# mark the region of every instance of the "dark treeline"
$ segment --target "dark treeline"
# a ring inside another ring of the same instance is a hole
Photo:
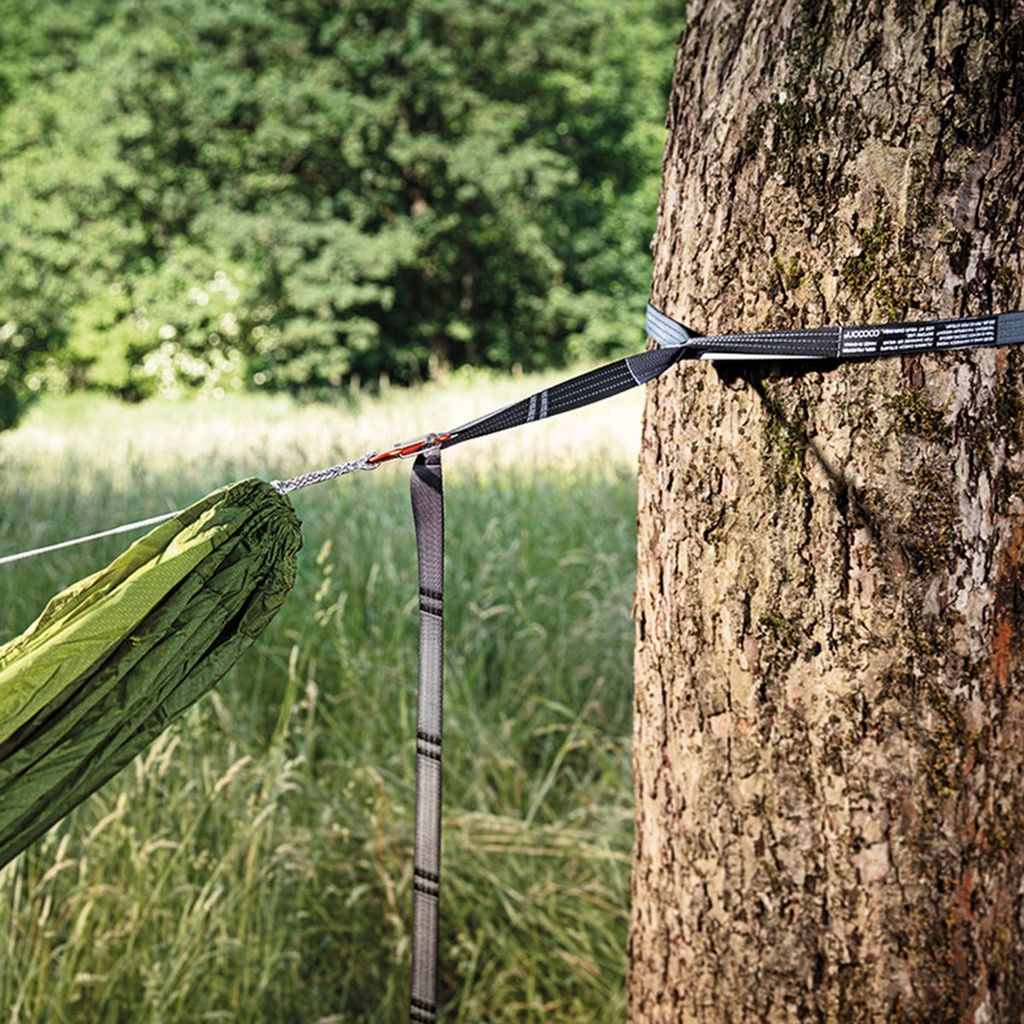
[[[9,418],[27,393],[47,387],[96,387],[134,399],[194,387],[260,387],[316,394],[344,383],[421,379],[438,368],[472,365],[535,368],[637,345],[649,277],[648,251],[660,174],[665,100],[683,4],[649,0],[0,0],[0,392],[0,419]]]

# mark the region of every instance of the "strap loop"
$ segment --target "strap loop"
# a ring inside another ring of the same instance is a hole
[[[419,575],[420,630],[417,720],[416,814],[415,819],[413,899],[412,970],[410,1021],[414,1024],[433,1024],[437,1020],[441,830],[441,766],[442,744],[444,521],[441,452],[436,446],[416,456],[411,475],[411,497],[415,526]]]

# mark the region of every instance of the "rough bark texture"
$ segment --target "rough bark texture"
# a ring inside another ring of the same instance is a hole
[[[1024,410],[1024,351],[986,350],[818,369],[691,363],[650,389],[641,462],[635,753],[637,818],[629,988],[635,1021],[825,1021],[1014,1022],[1024,1021]],[[678,59],[655,253],[654,303],[703,332],[954,316],[1024,308],[1024,7],[1021,3],[690,1]]]

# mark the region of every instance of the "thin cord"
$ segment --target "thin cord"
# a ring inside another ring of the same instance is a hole
[[[51,552],[83,544],[100,539],[156,525],[166,521],[180,513],[175,511],[111,528],[103,531],[0,557],[0,566]],[[377,467],[367,462],[373,453],[368,453],[357,460],[310,472],[283,481],[273,481],[272,485],[280,494],[284,495],[296,490],[329,480],[357,470],[372,469]]]
[[[78,545],[111,536],[159,524],[177,515],[177,511],[118,526],[104,531],[17,553],[0,557],[0,565],[10,563],[42,554]]]

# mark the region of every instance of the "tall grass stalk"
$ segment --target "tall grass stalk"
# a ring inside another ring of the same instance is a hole
[[[409,989],[417,594],[407,473],[389,466],[294,495],[306,538],[296,590],[271,628],[217,690],[119,776],[0,873],[0,1007],[10,1022],[383,1021],[402,1019]],[[629,753],[635,497],[633,462],[639,403],[629,395],[604,408],[565,417],[483,449],[454,449],[446,458],[449,553],[442,927],[442,992],[445,1021],[610,1021],[622,1018],[631,816]],[[0,437],[0,554],[183,506],[229,478],[293,475],[432,428],[450,426],[533,389],[537,382],[476,379],[344,408],[298,408],[284,401],[237,399],[212,405],[125,407],[79,398],[39,408],[16,433]],[[0,640],[24,628],[54,591],[107,562],[127,542],[115,539],[0,568]]]

